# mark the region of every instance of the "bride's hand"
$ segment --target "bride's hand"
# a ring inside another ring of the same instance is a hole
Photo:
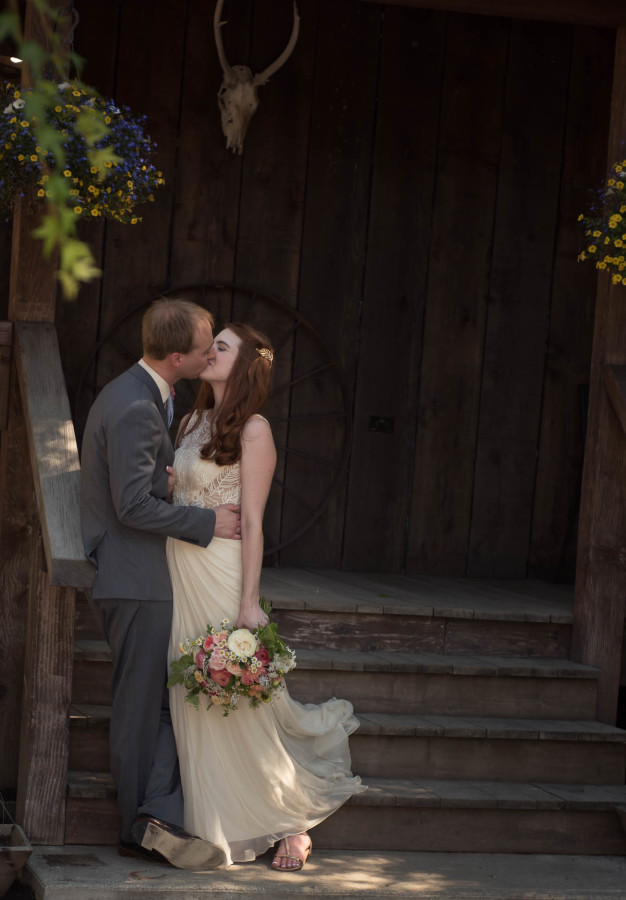
[[[178,475],[174,468],[170,466],[166,466],[166,472],[168,473],[167,490],[167,497],[168,501],[172,500],[174,490],[178,479]]]
[[[253,632],[255,628],[265,626],[269,620],[267,615],[258,604],[254,608],[241,609],[235,628],[246,628]]]

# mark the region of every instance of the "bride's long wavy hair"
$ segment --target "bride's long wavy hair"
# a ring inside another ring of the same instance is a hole
[[[257,352],[262,347],[273,353],[273,348],[267,336],[243,323],[229,323],[225,327],[234,333],[241,341],[233,367],[227,381],[222,404],[214,416],[210,440],[200,449],[201,458],[214,460],[220,466],[236,463],[241,457],[241,432],[247,420],[262,409],[267,399],[271,383],[272,362]],[[202,382],[191,413],[198,412],[195,423],[184,433],[190,433],[200,424],[202,411],[213,409],[215,404],[213,388],[208,382]]]

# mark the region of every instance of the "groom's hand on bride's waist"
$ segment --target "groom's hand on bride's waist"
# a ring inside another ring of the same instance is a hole
[[[237,540],[241,540],[241,532],[240,509],[239,505],[229,504],[226,504],[215,507],[216,520],[214,532],[215,537]]]

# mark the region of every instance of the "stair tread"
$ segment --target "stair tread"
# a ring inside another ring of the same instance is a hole
[[[360,723],[358,734],[393,736],[487,738],[506,739],[589,741],[626,743],[626,731],[600,722],[589,720],[528,719],[398,714],[390,713],[358,713],[357,717]],[[110,718],[110,707],[85,704],[73,704],[70,708],[70,721],[76,725],[90,725],[105,724]]]
[[[483,656],[478,654],[466,655],[380,651],[370,652],[298,648],[296,652],[299,669],[308,670],[366,671],[379,672],[408,672],[472,676],[568,678],[599,679],[599,669],[565,659]],[[110,661],[112,654],[105,640],[80,640],[75,642],[74,659],[95,662]]]
[[[534,782],[530,783],[415,779],[411,780],[386,778],[364,777],[363,782],[369,790],[354,796],[348,801],[348,805],[367,806],[414,806],[436,808],[468,807],[487,809],[554,809],[609,810],[626,803],[626,785],[614,785],[565,784]],[[99,799],[115,797],[116,791],[111,773],[70,771],[67,780],[69,797]]]

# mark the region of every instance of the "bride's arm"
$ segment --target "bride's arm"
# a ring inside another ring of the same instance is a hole
[[[276,463],[276,452],[269,423],[259,416],[253,416],[245,425],[242,432],[241,480],[242,489],[241,504],[241,529],[243,572],[243,587],[240,611],[237,626],[252,629],[267,622],[267,617],[258,604],[260,575],[263,555],[262,519]]]

